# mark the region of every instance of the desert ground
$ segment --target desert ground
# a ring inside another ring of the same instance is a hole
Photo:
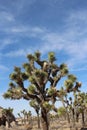
[[[74,128],[72,127],[72,123],[69,124],[66,120],[62,119],[52,119],[50,122],[50,129],[48,130],[87,130],[87,124],[85,124],[84,128],[81,123],[81,122],[80,120],[77,124],[76,122],[76,127]],[[29,125],[30,124],[24,124],[26,125],[21,124],[15,125],[14,121],[11,125],[13,127],[9,128],[6,126],[7,127],[2,126],[1,125],[0,130],[42,130],[42,126],[41,128],[38,128],[37,121],[36,120],[32,121],[33,122]]]

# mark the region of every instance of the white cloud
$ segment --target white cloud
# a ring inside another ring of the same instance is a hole
[[[25,56],[26,54],[26,52],[22,49],[15,51],[11,51],[5,54],[4,56],[9,57],[16,57]]]
[[[6,57],[16,57],[25,56],[29,53],[33,53],[34,51],[34,49],[33,48],[29,49],[19,49],[15,51],[11,51],[3,55]]]
[[[41,40],[41,44],[39,46],[41,52],[44,53],[48,52],[49,51],[56,51],[61,52],[59,51],[63,52],[62,51],[66,53],[70,58],[68,62],[71,67],[70,63],[71,65],[72,63],[72,67],[74,64],[78,64],[79,62],[84,60],[87,59],[87,41],[86,37],[82,39],[78,42],[79,37],[76,39],[77,36],[76,33],[74,34],[75,31],[73,29],[69,31],[69,28],[62,33],[63,34],[49,32],[46,30],[42,28],[36,27],[26,28],[28,27],[20,27],[20,29],[19,27],[17,31],[16,29],[18,28],[14,28],[13,34],[14,32],[16,33],[20,33],[18,34],[22,33],[22,35],[29,35],[27,36],[32,37],[28,34],[34,34],[32,35]],[[34,47],[30,48],[29,46],[29,45],[26,47],[31,49],[23,49],[23,48],[13,52],[14,51],[12,51],[4,55],[6,56],[13,57],[24,56],[28,53],[30,52],[31,54],[34,50],[38,50],[38,46],[33,48]],[[73,32],[73,36],[72,38],[72,34]],[[73,39],[74,36],[74,41]],[[38,34],[39,32],[39,36]]]
[[[1,39],[0,42],[0,50],[6,49],[4,48],[6,47],[17,42],[17,40],[16,39],[8,38],[4,38],[6,39]]]
[[[70,70],[72,71],[87,71],[87,66],[84,66],[80,68],[75,68],[77,69],[74,68]]]
[[[36,26],[33,27],[29,26],[25,25],[27,26],[20,25],[16,25],[18,26],[14,26],[7,28],[6,28],[3,30],[5,34],[6,33],[10,35],[14,35],[12,36],[16,35],[18,38],[18,36],[29,37],[40,37],[40,35],[44,34],[46,30],[45,28],[41,28]]]
[[[36,38],[40,40],[41,41],[41,45],[40,43],[38,47],[38,45],[31,48],[30,47],[28,43],[27,47],[28,49],[22,48],[22,46],[16,51],[11,51],[7,53],[3,54],[6,56],[11,57],[25,56],[25,55],[30,52],[31,53],[39,48],[42,53],[46,53],[49,51],[54,51],[66,53],[69,58],[69,61],[65,61],[71,66],[75,66],[73,65],[78,64],[81,62],[85,62],[86,59],[87,61],[87,40],[86,36],[87,32],[87,27],[83,25],[86,24],[87,26],[87,15],[86,17],[87,11],[81,11],[73,12],[75,11],[71,12],[70,13],[66,19],[65,22],[65,29],[61,33],[57,31],[56,32],[52,32],[43,27],[44,28],[42,28],[38,26],[27,26],[20,25],[12,26],[8,28],[3,29],[6,34],[14,36],[12,37],[15,38],[19,40],[19,36],[21,38],[25,37],[30,38]],[[14,42],[9,39],[7,41],[5,40],[0,48],[6,48],[4,47],[10,44]],[[13,38],[12,40],[14,40]]]
[[[1,73],[3,71],[8,71],[9,69],[9,68],[3,65],[0,65],[0,69]]]
[[[69,23],[73,23],[71,24],[77,25],[77,23],[79,23],[83,22],[87,23],[86,19],[87,21],[87,17],[86,13],[87,15],[87,10],[83,9],[85,10],[74,10],[71,12],[70,13],[68,19],[65,20]]]
[[[29,7],[35,3],[37,1],[35,0],[28,0],[30,1],[25,0],[21,0],[21,3],[20,0],[15,1],[17,2],[13,1],[12,1],[14,6],[13,7],[15,11],[14,13],[16,13],[16,15],[20,15],[20,13],[24,10],[26,10],[27,5],[29,10]]]
[[[11,22],[15,21],[14,16],[10,13],[5,11],[1,11],[0,14],[0,23],[2,23],[2,24],[7,22]]]

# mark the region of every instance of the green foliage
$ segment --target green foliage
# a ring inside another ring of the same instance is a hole
[[[42,78],[43,78],[47,77],[47,73],[42,70],[36,70],[35,73],[36,76]]]
[[[29,94],[33,94],[35,92],[36,88],[34,84],[31,84],[27,89]]]
[[[35,54],[35,59],[36,61],[40,60],[41,53],[39,51],[35,52],[34,56]]]
[[[38,81],[41,83],[46,79],[48,74],[46,74],[48,73],[43,71],[43,70],[36,70],[35,73],[34,73]]]
[[[55,53],[53,52],[49,52],[48,57],[49,61],[53,63],[56,59],[55,57]]]
[[[5,108],[2,110],[2,114],[5,115],[10,114],[8,113],[13,113],[13,108],[12,108],[8,107],[10,108]]]
[[[63,64],[60,65],[60,71],[62,76],[64,76],[68,74],[69,73],[67,65],[63,63]]]
[[[22,89],[19,87],[15,87],[13,88],[9,88],[6,93],[3,94],[3,97],[6,99],[12,99],[10,98],[15,99],[20,99],[21,98],[23,93],[22,94]]]
[[[63,63],[63,64],[60,65],[60,70],[67,68],[67,65]]]
[[[30,76],[31,74],[32,68],[30,64],[29,63],[25,63],[24,62],[23,67],[25,70],[26,71],[25,74]]]
[[[52,109],[53,105],[52,106],[49,102],[45,101],[44,101],[42,105],[47,111],[50,111]]]
[[[10,87],[15,88],[15,84],[12,82],[10,82],[9,85]]]
[[[23,72],[22,74],[21,72],[21,76],[23,80],[23,81],[28,79],[28,75],[27,74]]]
[[[66,80],[65,80],[64,84],[67,90],[70,89],[72,89],[73,85],[73,81],[69,79],[68,79]]]
[[[35,57],[31,54],[28,54],[27,57],[29,60],[30,61],[34,61]]]
[[[76,76],[75,76],[71,74],[69,74],[68,77],[68,79],[72,81],[73,82],[75,82],[77,80]]]
[[[28,80],[29,80],[33,85],[36,81],[34,76],[30,76]]]
[[[29,104],[31,105],[29,106],[35,107],[37,104],[35,100],[31,100]]]
[[[59,107],[58,109],[58,113],[59,117],[62,116],[64,116],[66,113],[66,109],[63,107]]]
[[[64,96],[68,95],[67,94],[63,87],[62,88],[61,86],[60,91],[58,91],[58,97],[61,98]]]
[[[30,106],[34,108],[37,114],[39,113],[40,107],[40,106],[37,101],[33,99],[34,100],[32,100],[29,102]]]
[[[17,78],[17,74],[16,73],[12,73],[11,75],[10,73],[10,79],[12,80],[16,80]]]
[[[3,97],[6,99],[10,99],[12,96],[12,94],[10,90],[7,91],[7,92],[3,94]]]
[[[14,70],[14,71],[20,73],[21,69],[20,67],[16,67],[15,65]]]
[[[56,92],[56,88],[52,87],[53,88],[49,88],[47,92],[49,96],[51,96]]]

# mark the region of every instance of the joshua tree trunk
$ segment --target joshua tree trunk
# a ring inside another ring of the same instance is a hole
[[[39,113],[37,113],[38,121],[38,128],[40,128],[40,120]]]
[[[76,130],[78,130],[77,126],[76,128],[75,117],[75,111],[76,110],[72,109],[72,127]]]
[[[86,125],[85,124],[84,117],[84,109],[82,112],[82,126]]]
[[[73,129],[75,126],[75,113],[73,108],[72,110],[72,117]]]
[[[79,113],[77,111],[76,116],[76,122],[80,121],[79,120]]]
[[[48,114],[45,109],[42,109],[41,112],[41,118],[42,126],[43,130],[49,130],[49,125]]]

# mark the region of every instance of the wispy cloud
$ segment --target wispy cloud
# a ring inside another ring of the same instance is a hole
[[[3,71],[8,71],[9,69],[9,68],[3,65],[0,65],[0,69],[1,73]]]
[[[79,71],[77,72],[82,71],[87,71],[87,66],[84,66],[80,68],[74,68],[70,70],[72,71]]]
[[[43,27],[35,26],[14,25],[9,27],[9,28],[7,27],[3,29],[4,33],[8,34],[10,37],[10,35],[14,37],[13,38],[12,40],[16,40],[14,38],[18,39],[19,43],[20,41],[19,37],[22,38],[33,38],[37,39],[41,41],[41,45],[40,43],[39,45],[31,48],[28,43],[26,47],[30,49],[26,49],[21,47],[17,51],[13,50],[15,51],[6,52],[4,55],[4,56],[13,57],[24,56],[29,52],[33,52],[34,50],[38,50],[40,47],[40,51],[45,54],[46,53],[49,51],[63,52],[64,53],[69,57],[69,60],[66,61],[69,65],[70,66],[78,65],[81,62],[85,62],[87,59],[87,40],[86,36],[87,32],[87,27],[83,24],[87,25],[87,15],[86,17],[87,12],[86,10],[84,11],[70,12],[70,14],[68,14],[68,16],[65,21],[65,29],[61,33],[57,31],[56,32],[52,32],[47,29]],[[1,48],[3,48],[8,45],[14,42],[10,40],[12,39],[8,39],[8,40],[3,41]],[[14,18],[13,19],[14,21]]]
[[[17,40],[16,39],[8,38],[4,38],[6,39],[1,39],[0,42],[0,50],[2,50],[6,47],[17,42]]]
[[[82,23],[83,22],[87,24],[87,20],[86,22],[87,18],[87,14],[86,16],[87,12],[87,10],[85,9],[81,10],[73,10],[69,13],[68,18],[69,19],[64,20],[69,23],[70,26],[70,24],[74,25],[78,25],[79,26],[78,22],[79,23]]]
[[[28,6],[28,8],[36,2],[36,0],[28,0],[30,1],[25,0],[21,0],[21,3],[20,0],[15,1],[17,2],[13,1],[11,2],[14,4],[12,4],[15,12],[13,12],[17,14],[15,15],[20,15],[20,14],[22,11],[23,9],[25,11],[27,8]]]
[[[11,51],[5,54],[4,56],[9,57],[16,57],[25,56],[26,55],[26,51],[22,49],[15,51]]]
[[[14,26],[7,28],[4,29],[4,33],[6,33],[10,35],[10,34],[14,36],[14,35],[19,36],[32,37],[40,37],[37,35],[40,35],[44,33],[45,33],[46,29],[45,31],[45,28],[41,28],[37,26],[31,27],[33,26],[29,26],[25,25],[27,26],[20,25],[16,25],[18,26]]]
[[[3,22],[11,22],[15,20],[13,15],[12,14],[5,11],[1,11],[0,14],[0,23]]]
[[[25,56],[29,53],[33,53],[34,51],[34,49],[33,48],[29,49],[31,48],[27,49],[19,49],[15,51],[11,51],[5,54],[4,56],[7,57],[11,57],[9,58],[14,57],[18,57]]]

